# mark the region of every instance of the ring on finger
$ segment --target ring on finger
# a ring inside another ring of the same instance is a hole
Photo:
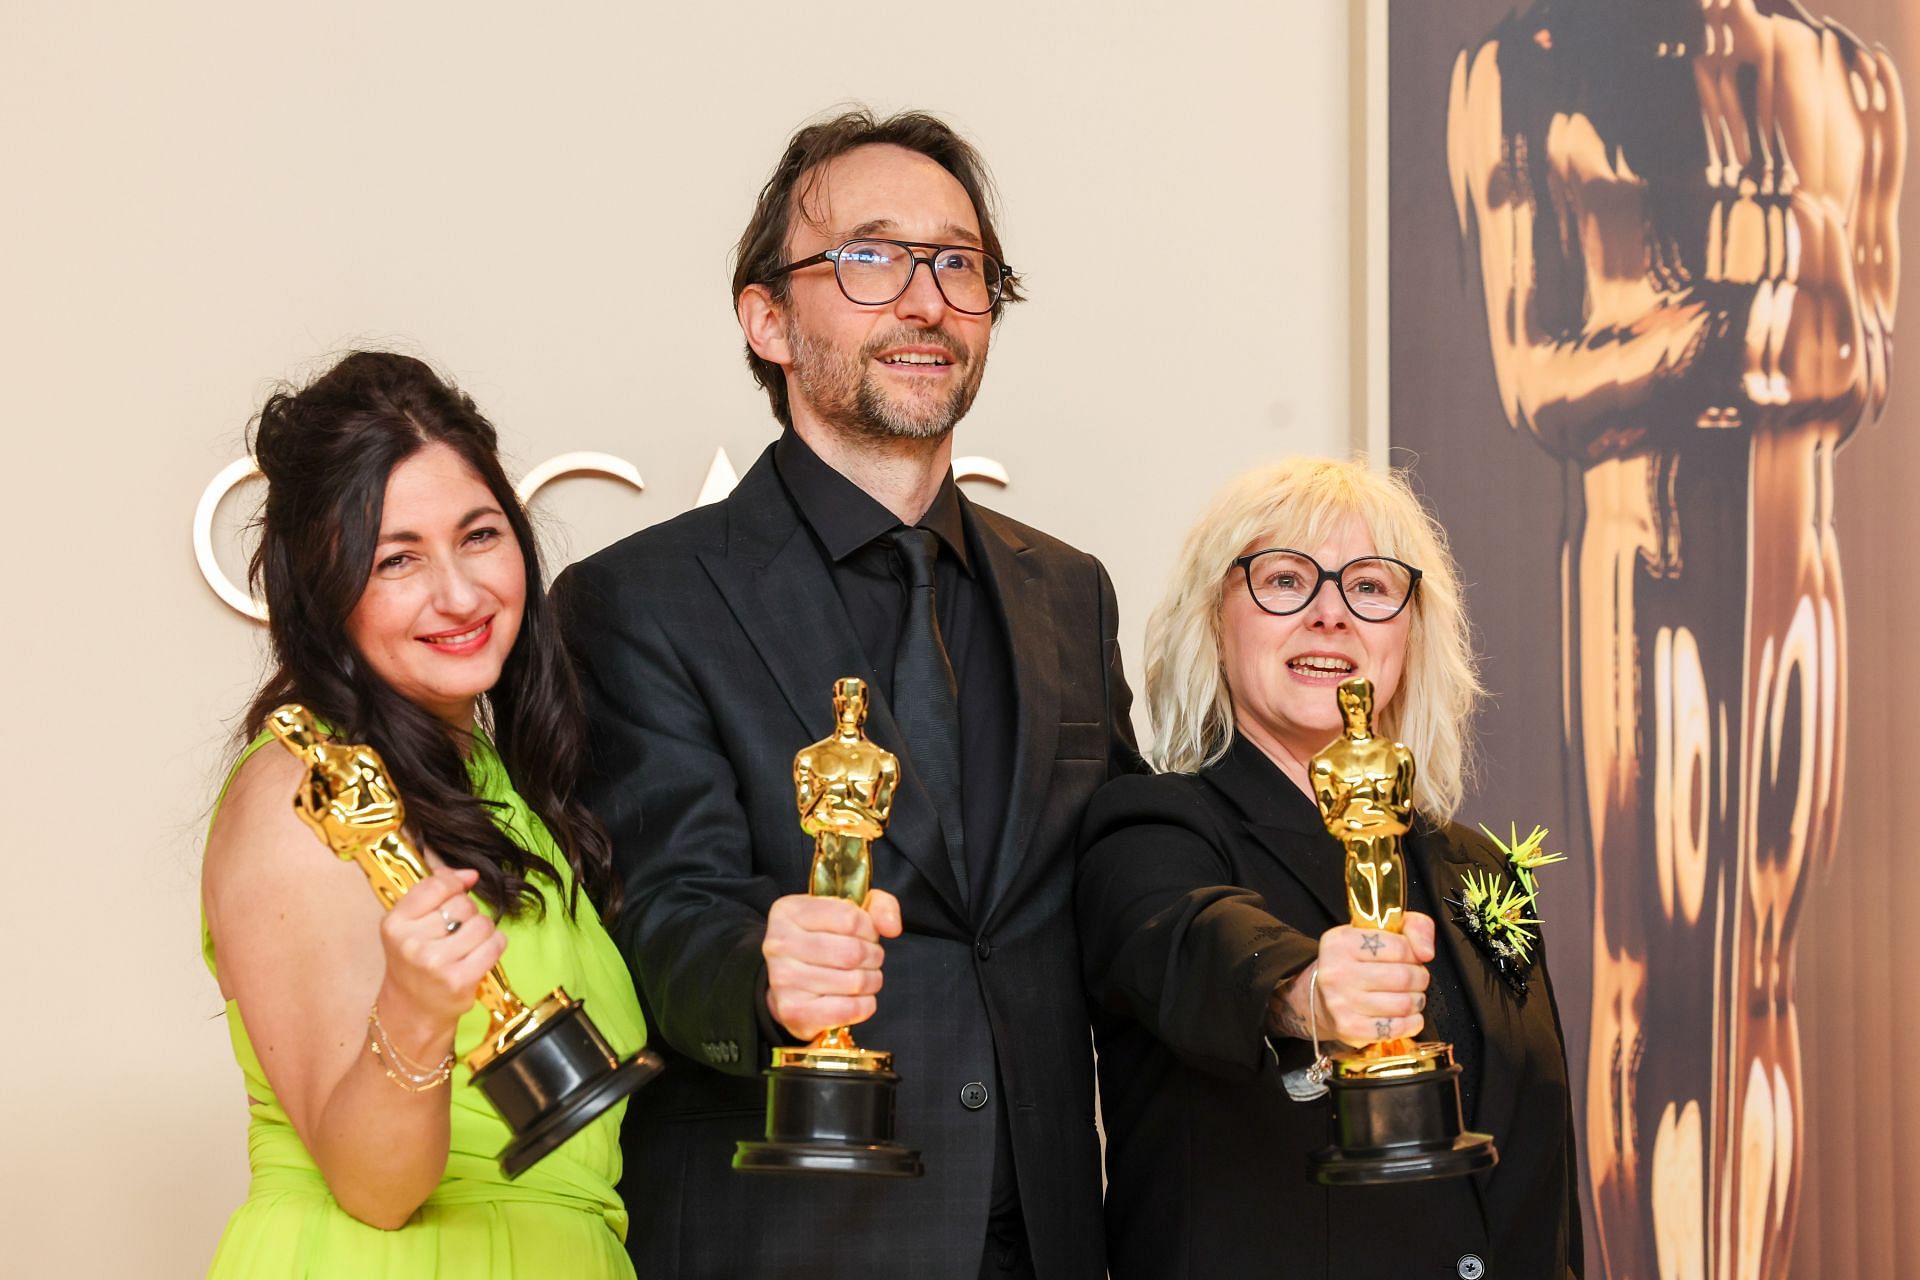
[[[461,927],[462,921],[455,919],[448,912],[444,905],[439,908],[439,913],[444,923],[445,933],[450,934],[455,932]]]

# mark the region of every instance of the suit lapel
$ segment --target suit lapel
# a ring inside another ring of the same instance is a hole
[[[984,927],[1023,871],[1050,780],[1059,732],[1059,654],[1050,599],[1045,584],[1027,568],[1031,550],[1023,541],[1008,537],[989,516],[966,503],[992,597],[999,601],[1007,634],[1016,696],[1016,726],[1011,794],[1000,832],[995,833],[990,873],[977,916]]]
[[[1345,896],[1340,850],[1336,847],[1321,850],[1329,859],[1323,866],[1312,856],[1315,850],[1314,834],[1331,841],[1323,828],[1317,832],[1290,827],[1267,825],[1249,821],[1244,824],[1248,833],[1274,856],[1275,860],[1297,880],[1326,912],[1330,927],[1348,922],[1349,912]]]
[[[1504,877],[1507,870],[1497,858],[1477,857],[1468,845],[1421,821],[1406,844],[1409,856],[1418,859],[1418,873],[1426,878],[1436,910],[1437,945],[1449,948],[1475,1021],[1482,1033],[1481,1078],[1477,1087],[1475,1113],[1468,1121],[1473,1129],[1494,1134],[1497,1141],[1509,1136],[1519,1101],[1516,1087],[1525,1074],[1529,1042],[1525,1027],[1526,1009],[1511,993],[1506,983],[1453,920],[1446,899],[1460,893],[1460,879],[1465,870],[1495,871]]]
[[[728,545],[725,553],[701,553],[700,561],[774,679],[800,725],[793,744],[795,751],[832,730],[832,684],[843,676],[860,675],[871,690],[866,731],[874,741],[900,757],[902,780],[885,839],[907,859],[957,916],[964,918],[965,894],[956,880],[928,793],[912,767],[900,731],[815,542],[808,535],[776,475],[769,448],[728,499]]]
[[[1209,770],[1206,778],[1239,809],[1245,829],[1323,908],[1331,925],[1348,921],[1341,851],[1320,820],[1317,808],[1255,745],[1236,734],[1226,756]]]

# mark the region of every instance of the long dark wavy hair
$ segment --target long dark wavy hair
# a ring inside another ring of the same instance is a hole
[[[551,833],[575,874],[566,909],[573,914],[581,888],[609,920],[618,912],[619,892],[607,836],[574,791],[587,762],[587,733],[582,698],[545,595],[533,529],[498,459],[496,431],[471,400],[419,360],[396,353],[352,352],[303,389],[284,388],[269,397],[254,423],[252,449],[269,484],[250,578],[269,606],[274,669],[253,702],[240,733],[250,740],[273,709],[289,700],[303,703],[344,740],[369,743],[379,751],[405,804],[409,831],[447,865],[479,872],[473,892],[504,916],[542,908],[529,877],[542,874],[557,886],[557,868],[508,839],[471,787],[463,755],[446,722],[397,693],[358,653],[345,627],[371,576],[388,478],[397,465],[431,443],[451,447],[486,485],[504,513],[525,559],[526,597],[520,631],[495,685],[478,708],[515,788]]]

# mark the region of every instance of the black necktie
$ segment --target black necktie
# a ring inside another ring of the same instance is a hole
[[[957,680],[940,630],[935,599],[935,564],[938,548],[937,534],[918,527],[895,530],[889,536],[907,572],[908,604],[895,654],[892,706],[911,753],[911,763],[931,795],[963,900],[968,886],[962,821],[960,743]]]

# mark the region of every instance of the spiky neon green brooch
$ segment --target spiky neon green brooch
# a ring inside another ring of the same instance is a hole
[[[1510,826],[1510,838],[1504,841],[1483,824],[1481,828],[1506,857],[1512,881],[1496,872],[1469,870],[1461,876],[1459,896],[1447,899],[1454,921],[1482,952],[1517,994],[1524,998],[1539,939],[1537,909],[1539,887],[1534,873],[1540,868],[1565,860],[1564,854],[1543,852],[1546,829],[1536,826],[1525,839],[1518,837],[1517,826]]]

